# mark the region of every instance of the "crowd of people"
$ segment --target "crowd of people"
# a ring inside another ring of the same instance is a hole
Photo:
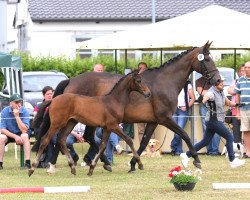
[[[215,156],[219,154],[220,137],[226,138],[226,146],[228,153],[228,157],[231,167],[235,168],[245,164],[245,160],[236,158],[233,149],[233,142],[238,143],[244,143],[245,151],[244,158],[250,158],[250,95],[250,62],[247,62],[237,70],[239,78],[233,81],[232,85],[228,88],[228,93],[232,95],[231,101],[226,97],[223,91],[224,87],[224,77],[221,76],[221,81],[211,86],[203,76],[196,81],[196,89],[199,94],[200,111],[203,133],[203,139],[193,146],[197,152],[207,145],[207,154]],[[22,104],[23,100],[19,94],[15,94],[10,97],[9,106],[5,107],[1,113],[0,155],[0,169],[3,169],[4,146],[10,142],[13,142],[24,147],[25,168],[30,168],[30,143],[29,139],[30,135],[30,116],[28,111]],[[184,87],[179,94],[177,107],[173,117],[177,124],[184,129],[188,120],[190,109],[194,105],[195,99],[194,90],[190,81],[187,81]],[[74,143],[84,143],[83,137],[85,126],[84,124],[78,123],[67,138],[66,143],[70,153],[75,163],[79,160],[79,156],[74,148]],[[191,155],[190,151],[183,153],[182,140],[178,134],[174,132],[174,136],[171,142],[171,154],[180,156],[182,164],[187,168]],[[120,139],[115,133],[111,133],[107,145],[105,152],[109,162],[113,164],[113,156],[115,150],[120,155],[124,150],[119,143]],[[53,153],[53,149],[56,141],[56,135],[49,144],[39,165],[41,167],[48,167],[50,161]],[[233,117],[232,121],[233,129],[233,135],[224,124],[225,116],[224,105],[231,107]],[[96,153],[94,148],[90,146],[88,151],[83,158],[84,165],[89,165],[94,158]],[[51,101],[53,96],[53,87],[47,86],[42,89],[43,98],[43,102]],[[139,140],[141,140],[145,130],[146,123],[137,123],[138,128]],[[95,141],[97,145],[100,145],[102,134],[102,128],[96,128]],[[101,64],[95,64],[92,70],[97,73],[104,72],[104,66]],[[140,62],[137,66],[141,73],[148,69],[146,62]],[[40,105],[39,102],[34,109],[34,115],[38,112]],[[39,135],[39,127],[34,130],[36,136]]]

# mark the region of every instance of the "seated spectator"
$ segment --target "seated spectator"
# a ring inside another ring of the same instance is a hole
[[[78,159],[79,161],[79,157],[75,150],[73,145],[77,142],[82,143],[84,142],[83,136],[85,128],[85,125],[81,123],[78,123],[74,128],[70,134],[68,136],[66,140],[66,142],[67,148],[68,148],[72,158],[74,160],[75,164],[76,166],[77,164]]]
[[[29,135],[30,116],[29,112],[26,108],[22,106],[22,99],[19,94],[14,94],[10,97],[10,101],[9,106],[8,106],[3,109],[1,113],[1,124],[0,145],[0,170],[4,169],[3,168],[3,159],[4,155],[5,145],[11,142],[15,142],[18,145],[23,145],[24,149],[24,153],[25,163],[24,167],[29,169],[30,167],[31,169],[30,162],[30,154],[31,150],[30,146]]]
[[[35,117],[42,103],[47,102],[52,100],[53,96],[53,88],[50,86],[45,86],[42,90],[42,94],[44,98],[42,102],[37,103],[35,107],[34,108],[34,117]],[[46,168],[48,165],[48,161],[52,155],[53,149],[54,147],[53,142],[50,142],[48,145],[41,158],[38,165],[38,168]],[[39,134],[40,134],[40,127],[34,127],[34,132],[36,140],[37,139]]]

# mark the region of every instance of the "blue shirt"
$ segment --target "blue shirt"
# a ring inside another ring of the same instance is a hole
[[[234,90],[236,94],[240,94],[240,103],[245,103],[249,105],[245,105],[240,108],[243,110],[250,110],[250,79],[246,78],[248,77],[243,76],[239,78],[234,89]]]
[[[11,132],[15,134],[20,133],[21,131],[19,128],[15,118],[11,107],[9,106],[8,106],[4,108],[1,113],[1,129],[6,129]],[[28,129],[29,128],[30,120],[30,116],[29,112],[26,108],[22,107],[21,107],[19,111],[19,115],[21,119],[21,120],[25,125]]]

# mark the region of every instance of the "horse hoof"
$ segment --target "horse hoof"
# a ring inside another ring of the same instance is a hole
[[[104,163],[103,167],[104,169],[110,172],[112,172],[112,167],[109,165],[105,165]]]
[[[144,168],[142,164],[139,164],[138,167],[140,170],[144,170]]]
[[[194,161],[193,163],[196,168],[201,169],[201,163],[198,163]]]
[[[87,174],[88,176],[92,176],[92,172],[88,172]]]
[[[128,173],[135,173],[135,170],[129,170]]]
[[[76,175],[76,169],[74,168],[72,168],[71,171],[72,174],[75,175]]]
[[[34,170],[33,169],[29,169],[28,172],[29,177],[33,174]]]

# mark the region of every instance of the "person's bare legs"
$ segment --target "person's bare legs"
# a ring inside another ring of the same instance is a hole
[[[23,141],[24,152],[24,156],[25,160],[30,160],[30,154],[31,150],[30,145],[29,137],[27,133],[23,133],[22,132],[21,137]]]
[[[2,134],[0,134],[0,162],[3,162],[4,153],[5,149],[5,145],[7,141],[7,136]]]
[[[246,155],[250,157],[250,131],[244,131],[243,134],[243,138],[245,150]]]

